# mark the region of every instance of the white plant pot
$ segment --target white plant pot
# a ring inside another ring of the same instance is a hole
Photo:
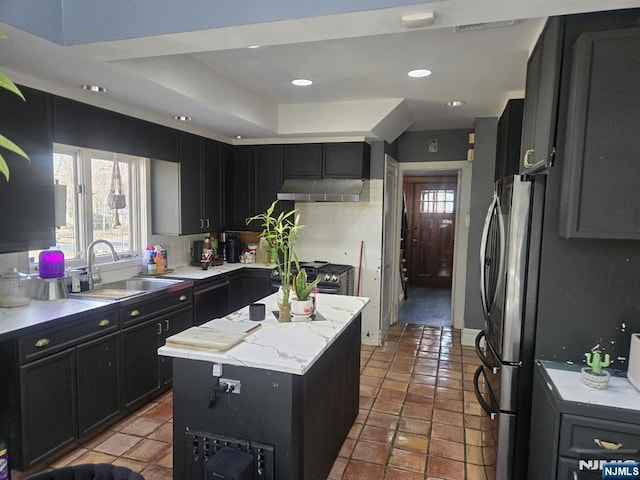
[[[301,318],[310,317],[313,312],[313,303],[310,298],[302,301],[292,297],[291,302],[291,312],[294,317]]]
[[[582,379],[583,383],[592,388],[599,389],[607,389],[609,384],[610,374],[607,369],[601,369],[601,372],[598,374],[593,373],[592,368],[588,367],[582,367],[581,371],[582,375]]]

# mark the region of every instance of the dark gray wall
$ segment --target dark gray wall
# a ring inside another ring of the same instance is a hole
[[[483,329],[484,321],[480,299],[480,264],[479,260],[480,242],[484,221],[493,193],[498,118],[477,118],[475,125],[475,142],[471,192],[470,219],[468,239],[466,283],[465,294],[465,311],[464,315],[466,328]]]
[[[401,135],[397,141],[398,145],[398,154],[397,161],[402,162],[458,161],[466,159],[469,146],[468,139],[468,135],[474,131],[471,129],[457,129],[455,130],[440,130],[413,132],[406,132]],[[438,143],[438,148],[437,152],[429,152],[429,139],[437,139]]]

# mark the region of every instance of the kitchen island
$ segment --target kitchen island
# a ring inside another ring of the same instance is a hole
[[[163,346],[158,350],[159,354],[173,357],[174,449],[174,479],[204,480],[206,462],[225,445],[251,453],[254,457],[255,479],[297,480],[326,479],[336,457],[358,413],[359,399],[360,343],[361,312],[370,300],[360,297],[318,294],[316,320],[294,321],[290,323],[279,324],[272,312],[277,310],[275,294],[262,300],[266,305],[266,318],[261,322],[261,328],[237,345],[224,352],[196,351]],[[225,318],[234,321],[249,320],[249,308],[245,307]],[[232,392],[228,391],[230,383],[235,385]]]

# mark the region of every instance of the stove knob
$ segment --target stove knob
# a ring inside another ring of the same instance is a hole
[[[272,273],[273,278],[274,277],[278,277],[279,276],[279,272],[276,270],[275,269]]]
[[[331,280],[331,276],[328,274],[326,274],[324,278],[325,281],[329,281]]]
[[[335,275],[333,275],[331,279],[334,282],[338,282],[338,277]]]

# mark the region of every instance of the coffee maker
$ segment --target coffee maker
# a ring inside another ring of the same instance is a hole
[[[225,232],[220,232],[218,236],[218,251],[217,253],[219,258],[223,260],[226,260],[226,251],[227,233]]]
[[[198,266],[202,265],[201,264],[202,252],[203,240],[197,240],[193,242],[191,250],[191,265]]]
[[[241,244],[240,239],[236,236],[228,236],[226,243],[226,261],[229,263],[239,263],[240,259],[241,251]]]

